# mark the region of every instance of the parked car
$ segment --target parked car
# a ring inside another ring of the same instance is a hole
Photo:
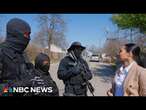
[[[92,55],[90,58],[90,62],[99,62],[99,55]]]

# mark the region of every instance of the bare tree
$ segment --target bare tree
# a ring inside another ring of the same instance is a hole
[[[99,48],[94,45],[92,45],[87,49],[94,54],[99,54],[100,50],[99,52]]]
[[[38,47],[43,48],[47,46],[46,42],[47,43],[46,41],[45,34],[42,30],[39,30],[39,32],[35,33],[35,36],[31,38],[34,38],[32,40],[32,42],[35,46],[35,43]]]
[[[48,47],[48,48],[50,52],[50,45],[53,44],[54,44],[63,48],[66,48],[67,46],[67,42],[64,34],[66,27],[65,21],[64,20],[61,15],[55,14],[40,14],[42,15],[38,15],[37,17],[40,29],[41,30],[37,33],[34,41],[41,45],[43,47]]]
[[[41,48],[39,48],[35,45],[32,43],[30,43],[27,47],[25,51],[26,52],[28,57],[29,57],[29,60],[33,62],[38,54],[39,53],[41,52]]]
[[[125,31],[124,33],[120,31],[117,31],[113,32],[108,32],[107,34],[107,38],[104,45],[103,50],[103,52],[110,56],[111,56],[111,58],[116,56],[118,54],[119,50],[119,49],[121,46],[122,45],[128,42],[127,38],[127,34]]]

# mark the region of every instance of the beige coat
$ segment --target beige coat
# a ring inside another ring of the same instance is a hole
[[[124,86],[124,96],[146,96],[146,69],[143,68],[138,65],[137,64],[135,61],[134,63],[130,69],[127,76],[124,81],[123,88]],[[112,87],[107,93],[109,96],[113,96],[114,90],[115,80],[113,80]],[[115,73],[118,74],[119,70]]]

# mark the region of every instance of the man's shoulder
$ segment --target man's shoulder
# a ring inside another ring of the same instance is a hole
[[[61,61],[62,62],[66,62],[71,61],[71,58],[69,56],[65,56]]]

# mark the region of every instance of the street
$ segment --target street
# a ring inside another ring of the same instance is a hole
[[[114,75],[114,71],[111,66],[110,64],[97,62],[88,62],[89,67],[91,70],[93,74],[93,78],[90,81],[94,87],[95,89],[94,95],[97,96],[107,96],[106,94],[107,90],[111,87],[111,83],[113,75]],[[59,95],[62,96],[64,91],[64,86],[63,81],[58,79],[57,76],[58,63],[54,64],[51,64],[50,71],[50,73],[54,81],[56,82],[59,89]],[[88,96],[92,96],[90,92],[89,91],[88,89]]]
[[[111,66],[110,64],[95,62],[90,62],[88,63],[91,70],[93,74],[93,77],[90,82],[91,82],[95,89],[94,95],[97,96],[107,96],[106,94],[107,90],[111,88],[111,85],[112,79],[114,75],[114,71]],[[90,92],[88,90],[88,96],[92,96]]]

